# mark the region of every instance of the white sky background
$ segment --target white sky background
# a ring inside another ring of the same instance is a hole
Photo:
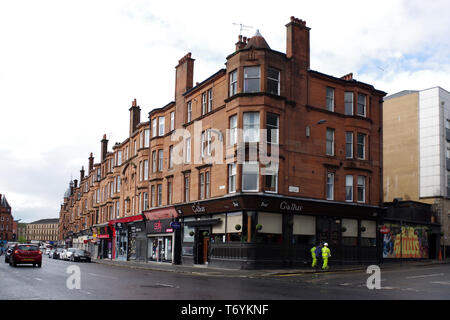
[[[285,53],[287,25],[291,15],[306,21],[311,30],[311,69],[338,77],[351,72],[357,80],[368,83],[390,94],[403,90],[419,90],[437,86],[450,90],[450,1],[383,1],[225,1],[105,1],[95,0],[62,1],[14,1],[0,0],[0,193],[4,194],[12,207],[14,218],[27,222],[59,216],[59,208],[71,177],[78,180],[82,164],[87,169],[89,153],[93,151],[96,164],[100,157],[100,141],[106,132],[109,141],[108,150],[116,143],[128,138],[129,108],[134,97],[141,108],[141,121],[147,121],[148,112],[174,100],[175,65],[189,51],[195,60],[194,82],[200,82],[225,66],[226,56],[233,53],[240,29],[232,23],[241,23],[254,28],[243,32],[244,36],[252,36],[258,28],[272,49]]]

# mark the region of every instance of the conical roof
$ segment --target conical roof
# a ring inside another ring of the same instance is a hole
[[[11,209],[11,208],[5,196],[0,194],[0,207],[7,208],[7,209]]]
[[[270,47],[264,38],[260,33],[259,30],[257,30],[254,36],[249,39],[247,44],[245,47],[245,49],[252,47],[260,49],[259,48],[271,49],[270,48]]]

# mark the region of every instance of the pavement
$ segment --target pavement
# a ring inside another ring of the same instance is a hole
[[[106,259],[92,259],[92,262],[120,267],[148,270],[154,271],[171,272],[209,276],[240,277],[245,277],[249,278],[275,276],[334,272],[349,272],[353,271],[366,270],[369,264],[363,265],[330,265],[329,270],[313,269],[311,267],[299,268],[267,269],[241,270],[243,269],[229,269],[213,267],[206,265],[197,265],[191,266],[181,265],[177,265],[166,263],[152,262],[122,261]],[[385,262],[379,265],[380,269],[384,270],[393,269],[397,269],[405,267],[413,267],[445,264],[450,262],[450,258],[445,261],[427,259],[419,261]]]

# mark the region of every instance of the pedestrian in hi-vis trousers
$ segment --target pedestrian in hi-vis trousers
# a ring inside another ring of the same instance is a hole
[[[312,268],[316,268],[321,255],[321,247],[320,243],[317,243],[317,246],[313,246],[310,251],[311,252],[312,260]]]
[[[331,257],[331,253],[329,248],[328,247],[328,243],[324,243],[324,245],[322,249],[322,254],[323,264],[322,268],[323,270],[327,270],[329,268],[328,265],[328,258]]]

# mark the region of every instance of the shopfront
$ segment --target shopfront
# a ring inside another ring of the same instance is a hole
[[[112,257],[112,231],[109,227],[108,224],[105,224],[97,226],[96,240],[97,246],[97,252],[96,256],[100,259],[111,259]]]
[[[328,242],[332,253],[330,264],[361,263],[375,263],[379,261],[377,224],[382,211],[380,207],[364,205],[352,205],[327,201],[271,196],[242,195],[223,199],[202,201],[177,207],[183,224],[182,247],[182,264],[205,264],[224,267],[248,269],[261,267],[294,266],[309,265],[311,258],[310,249],[317,242]]]
[[[108,223],[113,229],[112,234],[113,242],[112,255],[114,259],[121,261],[127,261],[132,257],[132,259],[136,259],[136,230],[133,226],[140,221],[143,221],[143,215],[136,215],[116,220],[112,220]]]
[[[128,237],[129,256],[129,260],[146,261],[146,253],[147,245],[145,221],[137,221],[128,223],[128,231],[129,239]]]
[[[379,230],[382,235],[382,256],[385,261],[393,261],[401,259],[410,259],[414,260],[421,259],[437,259],[438,257],[441,228],[439,224],[432,222],[436,220],[431,205],[413,201],[397,201],[394,203],[386,203],[386,215]]]
[[[181,225],[178,219],[178,214],[173,206],[148,210],[143,213],[146,219],[146,258],[148,262],[155,262],[177,264],[181,264]]]
[[[172,221],[171,219],[165,219],[159,220],[147,221],[147,228],[148,246],[147,244],[148,252],[147,257],[148,261],[159,262],[173,263],[175,251],[173,250],[175,241],[175,235],[174,230],[170,225]]]

